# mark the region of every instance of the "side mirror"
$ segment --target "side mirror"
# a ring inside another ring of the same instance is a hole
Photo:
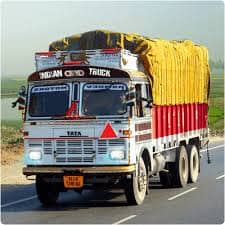
[[[21,86],[18,92],[18,97],[16,101],[14,102],[12,102],[12,108],[15,108],[18,102],[18,108],[19,110],[23,110],[25,109],[26,99],[26,88],[25,86]]]
[[[153,103],[152,99],[148,98],[150,99],[145,98],[142,98],[142,101],[146,101],[147,103],[145,106],[145,108],[152,108],[152,103]]]
[[[25,86],[21,86],[19,90],[19,94],[20,94],[24,96],[26,96],[26,87]]]

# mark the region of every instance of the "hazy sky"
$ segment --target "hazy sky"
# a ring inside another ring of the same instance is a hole
[[[47,2],[41,1],[17,2],[3,1],[2,6],[2,75],[28,75],[34,71],[34,53],[38,51],[47,51],[49,43],[58,39],[78,33],[98,29],[104,29],[123,32],[136,33],[154,38],[158,37],[164,39],[191,39],[195,42],[204,45],[208,47],[211,58],[223,58],[224,42],[224,17],[223,1],[185,1],[167,1],[163,2],[155,1],[95,1],[53,1]]]

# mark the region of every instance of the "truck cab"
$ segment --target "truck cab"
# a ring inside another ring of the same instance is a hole
[[[121,165],[127,165],[136,163],[136,157],[129,153],[128,148],[131,144],[131,139],[136,137],[132,125],[131,120],[141,121],[150,119],[150,107],[146,102],[140,98],[149,98],[149,84],[142,74],[134,75],[130,72],[115,69],[95,68],[87,66],[83,67],[76,66],[67,68],[57,69],[61,73],[65,75],[70,71],[81,71],[85,75],[81,78],[64,77],[64,79],[50,78],[52,80],[33,80],[32,76],[30,77],[28,90],[26,114],[26,121],[24,125],[25,135],[25,149],[32,149],[35,145],[35,149],[41,148],[40,155],[40,160],[35,161],[29,157],[35,153],[27,151],[25,157],[26,165],[81,165]],[[127,101],[130,86],[134,86],[139,96],[130,107]],[[111,78],[97,77],[92,78],[90,74],[93,69],[100,71],[106,71],[110,74]],[[53,75],[56,70],[52,70]],[[137,136],[136,139],[141,138]]]
[[[56,67],[43,69],[30,75],[28,79],[28,91],[24,127],[24,143],[25,149],[24,158],[26,166],[22,172],[27,176],[36,175],[36,185],[39,198],[43,204],[50,204],[55,202],[60,191],[65,191],[72,188],[76,191],[86,188],[95,188],[100,185],[106,188],[124,188],[129,201],[142,202],[147,191],[147,172],[151,155],[150,151],[151,145],[151,101],[149,81],[144,73],[136,70],[126,70],[119,68],[102,67],[89,65],[65,65]],[[134,173],[140,173],[139,181],[143,184],[137,189],[141,194],[135,201],[130,190],[132,185]],[[144,157],[140,163],[144,171],[137,171],[137,165],[145,149]]]

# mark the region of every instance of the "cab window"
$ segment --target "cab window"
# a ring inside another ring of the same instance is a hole
[[[135,85],[136,97],[136,106],[135,113],[137,117],[142,117],[150,115],[150,108],[145,106],[149,105],[148,104],[147,100],[150,98],[150,92],[149,85],[147,84],[137,84]]]
[[[136,111],[135,109],[136,113],[136,116],[139,117],[143,117],[143,112],[142,99],[141,101],[142,95],[142,91],[141,84],[137,84],[135,85],[136,99]]]

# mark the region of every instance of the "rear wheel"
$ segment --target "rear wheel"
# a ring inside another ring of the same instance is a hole
[[[188,157],[187,152],[185,146],[180,146],[176,151],[176,162],[172,163],[167,163],[166,168],[169,171],[167,172],[163,171],[159,172],[160,179],[161,185],[168,188],[171,187],[185,187],[187,183],[188,177]]]
[[[189,171],[188,164],[188,157],[187,153],[186,148],[185,146],[180,146],[177,151],[176,168],[177,166],[177,179],[175,183],[176,186],[181,187],[185,187],[187,184]]]
[[[147,171],[143,158],[141,157],[138,164],[137,173],[136,175],[133,174],[131,179],[129,180],[126,188],[125,189],[125,193],[128,204],[134,205],[138,205],[142,204],[145,198],[147,190],[147,184],[148,186],[147,180],[148,182],[147,175]]]
[[[199,174],[200,165],[198,149],[196,145],[188,145],[187,147],[189,162],[189,172],[188,181],[191,183],[195,183],[197,181]]]
[[[36,190],[38,198],[43,205],[48,206],[53,205],[55,204],[57,200],[59,195],[59,191],[54,187],[54,184],[45,182],[43,177],[37,175],[36,178]]]

